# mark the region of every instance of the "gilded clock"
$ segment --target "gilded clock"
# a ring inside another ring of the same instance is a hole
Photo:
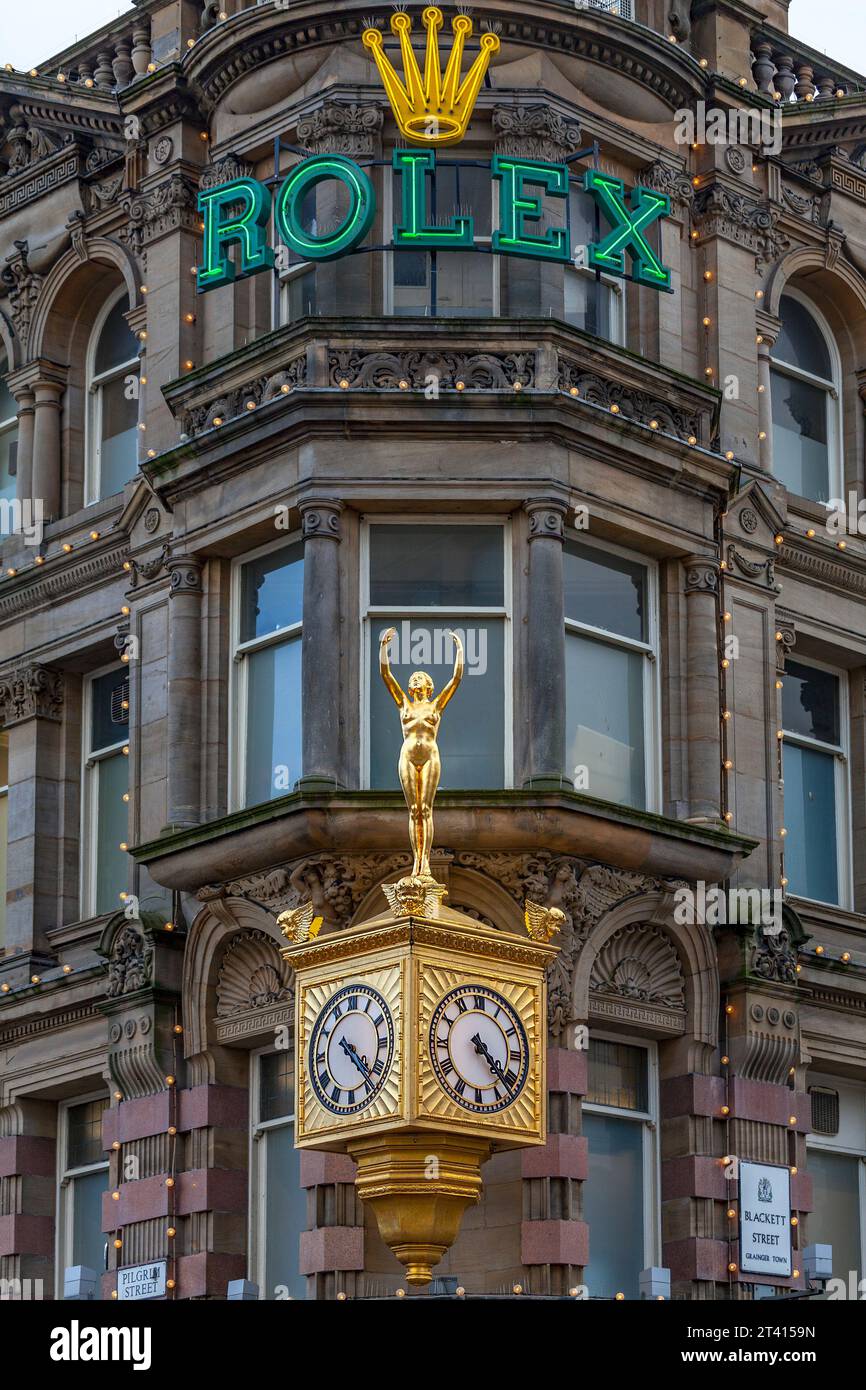
[[[433,1070],[442,1089],[458,1105],[468,1112],[478,1115],[492,1115],[514,1104],[527,1083],[530,1056],[527,1036],[519,1013],[502,993],[488,985],[470,982],[451,989],[441,998],[433,1011],[429,1029],[428,1047]]]
[[[387,1002],[379,991],[366,982],[352,982],[340,988],[324,1003],[313,1025],[309,1044],[308,1071],[313,1091],[320,1105],[335,1116],[351,1116],[366,1110],[381,1091],[389,1076],[395,1049],[395,1029],[393,1016]]]

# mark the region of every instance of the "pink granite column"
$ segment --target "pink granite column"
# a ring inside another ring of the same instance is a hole
[[[580,1218],[580,1186],[588,1171],[587,1141],[579,1134],[581,1097],[586,1093],[587,1053],[550,1047],[547,1060],[549,1105],[548,1141],[544,1147],[525,1149],[521,1156],[524,1193],[524,1218],[521,1228],[521,1260],[527,1271],[527,1291],[536,1294],[564,1294],[582,1282],[583,1268],[589,1260],[589,1228]]]

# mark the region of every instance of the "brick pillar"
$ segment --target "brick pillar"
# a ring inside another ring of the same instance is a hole
[[[364,1232],[362,1207],[354,1186],[355,1164],[348,1155],[306,1149],[300,1155],[300,1182],[307,1192],[308,1212],[308,1229],[302,1234],[300,1244],[300,1271],[307,1277],[308,1299],[334,1299],[338,1293],[344,1292],[351,1297],[362,1292],[359,1277],[364,1268]]]
[[[524,1149],[521,1155],[524,1198],[524,1217],[521,1227],[521,1262],[527,1269],[527,1285],[529,1292],[565,1295],[571,1287],[582,1283],[583,1268],[589,1261],[589,1229],[580,1216],[580,1185],[588,1172],[587,1140],[580,1136],[580,1100],[587,1090],[587,1053],[550,1047],[547,1058],[549,1105],[549,1132],[546,1146]]]
[[[564,538],[565,504],[557,498],[531,498],[523,504],[529,518],[527,669],[527,700],[529,776],[525,785],[539,788],[571,785],[565,781],[565,643],[562,547]]]
[[[21,982],[53,959],[45,933],[61,920],[58,913],[58,884],[64,880],[61,870],[64,847],[61,837],[63,789],[63,732],[61,724],[64,698],[63,675],[49,668],[32,665],[14,669],[0,679],[0,725],[9,731],[9,800],[6,957],[0,964],[0,975],[13,975]]]
[[[50,1103],[22,1100],[0,1113],[0,1201],[0,1281],[13,1281],[13,1297],[50,1300],[54,1295],[54,1235],[56,1196],[56,1167],[55,1146],[56,1106]]]

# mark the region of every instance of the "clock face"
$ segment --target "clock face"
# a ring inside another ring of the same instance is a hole
[[[431,1016],[429,1035],[430,1058],[435,1075],[444,1092],[463,1109],[479,1115],[491,1115],[505,1110],[517,1100],[526,1084],[529,1068],[529,1050],[526,1034],[519,1014],[504,996],[486,985],[462,984],[452,989],[440,999]]]
[[[394,1056],[395,1032],[392,1014],[383,996],[367,983],[350,983],[331,995],[321,1008],[314,1022],[310,1036],[308,1066],[310,1082],[318,1102],[334,1116],[350,1116],[366,1109],[378,1095],[386,1083]]]

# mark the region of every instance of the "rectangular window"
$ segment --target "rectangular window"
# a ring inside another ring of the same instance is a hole
[[[582,1188],[583,1216],[589,1226],[590,1261],[584,1274],[591,1296],[612,1297],[621,1292],[628,1298],[639,1297],[639,1272],[655,1263],[660,1242],[658,1227],[658,1160],[655,1139],[655,1118],[657,1111],[656,1051],[649,1045],[637,1046],[594,1037],[590,1042],[588,1092],[583,1107],[582,1129],[589,1148],[589,1174]]]
[[[129,685],[127,668],[121,667],[89,677],[85,691],[84,803],[83,870],[83,915],[90,916],[111,912],[120,906],[120,894],[128,889],[128,857],[119,844],[126,842],[128,814],[124,797],[128,792]]]
[[[782,704],[784,738],[783,756],[785,839],[785,867],[790,893],[815,900],[845,906],[849,900],[848,870],[850,834],[846,752],[847,728],[846,682],[844,676],[829,669],[788,660],[784,674]]]
[[[808,1146],[807,1170],[812,1180],[813,1207],[807,1219],[807,1239],[809,1244],[832,1245],[832,1276],[848,1283],[853,1278],[854,1288],[866,1275],[866,1085],[833,1076],[817,1076],[810,1074],[810,1089],[819,1089],[838,1097],[838,1117],[833,1135],[810,1134]]]
[[[563,317],[566,322],[579,330],[618,344],[625,343],[625,304],[624,283],[615,277],[601,274],[587,268],[566,266],[564,273],[564,296]],[[569,191],[569,209],[572,255],[577,247],[602,240],[604,232],[595,200],[572,182]]]
[[[251,1278],[258,1284],[262,1299],[285,1298],[284,1289],[292,1299],[303,1299],[306,1295],[306,1281],[299,1269],[300,1234],[306,1229],[306,1192],[300,1185],[300,1151],[294,1148],[294,1112],[293,1053],[284,1051],[260,1054],[252,1058],[254,1110],[252,1132],[252,1165],[253,1194],[250,1207],[252,1227],[250,1234]]]
[[[242,806],[257,804],[291,792],[301,775],[302,741],[301,647],[303,600],[303,541],[290,539],[265,548],[236,566],[234,644],[236,717],[231,724],[236,734],[235,757],[235,805]]]
[[[438,741],[442,760],[442,788],[500,788],[510,783],[510,707],[506,699],[510,661],[505,527],[498,523],[423,523],[371,523],[366,530],[367,550],[365,618],[368,672],[366,691],[366,786],[388,789],[399,787],[397,768],[400,739],[398,711],[379,674],[379,638],[390,626],[397,629],[389,651],[392,672],[405,693],[411,673],[418,668],[430,674],[437,694],[452,676],[455,649],[447,631],[456,630],[463,640],[466,661],[463,682],[441,722]]]
[[[315,316],[317,312],[316,277],[316,263],[304,260],[278,240],[272,213],[271,224],[271,244],[277,247],[280,258],[279,285],[279,321],[274,323],[274,327],[293,323],[302,318]],[[349,211],[345,186],[335,183],[311,188],[303,200],[299,214],[302,227],[310,236],[321,235],[320,226],[337,225]],[[325,207],[325,198],[330,198],[329,204]]]
[[[566,630],[566,774],[578,789],[598,798],[648,810],[658,809],[656,720],[657,693],[655,569],[610,547],[601,548],[583,539],[566,541],[564,548],[564,599]]]
[[[6,941],[6,908],[8,844],[9,760],[9,732],[2,732],[0,736],[0,952],[4,948]]]
[[[57,1248],[59,1255],[56,1274],[57,1296],[62,1297],[65,1268],[83,1265],[100,1277],[107,1267],[107,1235],[102,1228],[102,1195],[108,1188],[108,1166],[102,1140],[102,1120],[108,1101],[106,1096],[62,1104],[59,1114],[59,1175]]]
[[[474,220],[474,240],[485,250],[432,252],[396,249],[389,253],[392,261],[391,305],[385,309],[396,316],[487,317],[499,314],[499,258],[489,253],[494,225],[493,189],[488,165],[468,162],[450,163],[438,158],[435,177],[428,177],[428,211],[431,225],[446,226],[458,215],[471,215]],[[402,202],[402,175],[394,170],[386,185],[391,191],[392,211],[386,210],[386,228],[399,222]]]

